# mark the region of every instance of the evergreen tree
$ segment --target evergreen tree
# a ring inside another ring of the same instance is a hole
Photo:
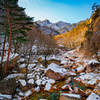
[[[4,28],[2,29],[6,28],[6,32],[5,32],[7,36],[8,41],[9,39],[8,44],[9,42],[8,54],[6,63],[5,68],[5,72],[6,72],[8,68],[8,64],[11,50],[11,45],[12,43],[15,47],[17,43],[20,42],[24,42],[28,39],[26,39],[27,33],[26,35],[27,31],[31,30],[30,25],[32,25],[33,18],[28,17],[25,13],[24,11],[25,9],[21,7],[18,6],[18,0],[3,0],[0,2],[0,6],[2,9],[1,8],[2,14],[2,16],[0,16],[3,20],[0,22],[0,25]]]

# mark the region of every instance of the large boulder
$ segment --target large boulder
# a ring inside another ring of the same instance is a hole
[[[46,73],[46,76],[49,78],[56,80],[60,80],[64,79],[64,76],[63,76],[59,73],[52,71],[54,70],[49,69]]]
[[[0,82],[0,93],[3,94],[13,94],[15,92],[16,88],[16,81],[13,77],[12,79],[5,80],[5,79],[1,81]]]
[[[100,100],[100,96],[94,93],[91,93],[86,100]]]

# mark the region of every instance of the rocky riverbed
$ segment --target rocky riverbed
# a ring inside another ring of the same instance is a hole
[[[27,82],[26,79],[26,66],[24,57],[17,58],[19,57],[17,56],[16,56],[12,59],[18,63],[16,63],[17,67],[6,77],[1,81],[0,82],[0,100],[45,100],[100,100],[100,96],[99,98],[100,92],[100,62],[94,58],[94,57],[90,59],[86,59],[83,55],[84,54],[79,53],[79,51],[77,48],[76,50],[66,51],[61,51],[60,54],[51,56],[47,58],[47,66],[44,66],[44,57],[39,57],[30,62],[27,68]],[[9,89],[8,87],[9,85]]]

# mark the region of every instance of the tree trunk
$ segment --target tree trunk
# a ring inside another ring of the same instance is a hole
[[[9,45],[8,52],[7,59],[4,71],[6,73],[8,69],[9,60],[11,49],[11,43],[12,31],[11,27],[10,18],[9,9],[7,8],[8,15],[8,19],[9,31]]]
[[[46,61],[47,56],[45,56],[45,67],[47,67],[47,59]]]

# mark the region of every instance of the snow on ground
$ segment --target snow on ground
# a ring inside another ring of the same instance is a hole
[[[85,80],[85,79],[89,80],[95,78],[99,75],[100,77],[100,74],[90,73],[86,73],[88,74],[82,75],[81,74],[80,79]]]
[[[28,82],[30,84],[34,84],[34,80],[33,79],[29,79]]]
[[[48,56],[47,59],[48,60],[52,60],[53,59],[57,60],[61,60],[61,57],[58,55],[50,55],[52,56]]]
[[[0,100],[4,100],[9,99],[11,100],[12,99],[12,95],[10,95],[0,94]]]
[[[25,92],[24,95],[26,97],[27,97],[33,93],[29,90]]]
[[[49,80],[45,80],[49,83],[54,84],[55,82],[55,80],[51,79],[47,79]]]
[[[14,53],[10,53],[10,60],[11,60],[18,56],[20,54]]]
[[[100,63],[100,62],[99,62],[95,59],[90,59],[92,60],[89,60],[88,64],[90,64],[93,63],[91,64],[98,63]]]
[[[88,74],[84,74],[80,76],[77,78],[77,77],[73,79],[79,80],[83,83],[84,83],[88,84],[93,85],[97,83],[97,81],[100,81],[100,74],[92,73],[86,73]]]
[[[72,94],[64,93],[59,94],[62,96],[66,96],[74,98],[79,98],[80,100],[81,96],[77,94]],[[92,99],[91,98],[91,100],[92,100]]]
[[[53,83],[54,85],[55,81],[56,80],[50,79],[46,80],[46,82],[45,89],[43,90],[49,91],[51,88]]]
[[[77,63],[79,67],[81,66],[86,67],[88,65],[92,63],[92,64],[96,63],[100,63],[100,62],[99,62],[95,59],[88,59],[84,58],[84,55],[82,54],[77,53],[78,50],[76,49],[77,50],[72,50],[67,52],[63,54],[62,53],[61,64],[68,65],[70,65],[76,63]],[[74,61],[70,61],[70,59],[72,60]],[[81,61],[81,65],[80,63]],[[83,67],[81,67],[81,68],[82,68]]]
[[[86,100],[100,100],[100,96],[96,95],[98,94],[93,93],[92,92]]]
[[[30,73],[27,75],[28,79],[34,78],[35,76],[33,71],[32,73]]]
[[[32,51],[37,52],[37,46],[35,45],[32,46]]]
[[[10,55],[9,60],[11,60],[19,55],[16,53],[14,53],[10,52]],[[4,59],[3,57],[3,62],[5,62],[7,60],[8,52],[9,51],[6,51],[5,54]],[[8,50],[9,44],[10,43],[5,43],[5,50],[7,50]],[[0,47],[1,51],[2,50],[3,46],[3,44],[1,44]],[[0,56],[0,60],[1,62],[1,58]],[[11,50],[14,51],[14,49]],[[3,52],[1,52],[1,53],[2,53]]]
[[[56,80],[51,79],[47,79],[43,81],[44,80],[38,79],[40,80],[36,80],[36,83],[39,87],[41,85],[45,85],[45,89],[43,90],[49,91],[51,88],[53,83],[54,85],[55,81]]]
[[[69,71],[61,66],[58,65],[54,63],[49,64],[47,68],[46,68],[41,64],[37,64],[37,60],[36,59],[36,64],[32,63],[34,64],[29,64],[28,67],[28,72],[29,72],[27,76],[28,76],[28,83],[31,84],[35,84],[38,86],[33,89],[34,90],[38,92],[40,89],[42,85],[44,85],[44,89],[45,91],[49,91],[50,90],[52,86],[56,81],[52,79],[48,79],[50,78],[46,77],[45,72],[50,69],[54,71],[55,72],[59,73],[63,75],[76,76],[76,73],[72,71]],[[83,70],[86,65],[86,64],[97,63],[99,63],[94,59],[89,60],[85,59],[82,59],[76,55],[75,50],[71,50],[73,51],[69,51],[65,53],[60,56],[53,56],[55,55],[47,57],[47,60],[55,59],[56,60],[60,60],[61,62],[61,64],[70,65],[70,64],[74,64],[73,59],[78,66],[77,69],[76,67],[77,71]],[[100,82],[100,74],[90,73],[84,74],[86,73],[80,73],[80,76],[73,79],[80,80],[84,83],[91,84],[92,84],[92,85],[96,83],[98,79]],[[20,74],[21,73],[17,74],[12,74],[8,75],[5,79],[20,77],[24,76],[24,74]],[[74,94],[62,93],[61,95],[69,96],[70,97],[81,98],[81,96],[76,94]],[[19,94],[22,96],[29,96],[32,92],[29,90],[24,93],[23,94],[20,90]],[[26,83],[24,79],[19,79],[18,81],[23,85],[21,86],[26,86]],[[23,68],[27,65],[25,64],[21,64],[20,63],[19,68]],[[24,62],[25,60],[26,59],[22,58],[17,61],[19,62]],[[63,89],[69,85],[66,84],[61,88]],[[79,63],[82,62],[83,62],[83,65]],[[43,55],[42,57],[41,55],[42,59],[44,59]],[[69,89],[72,90],[70,86],[69,87]],[[14,57],[18,56],[19,55],[15,55]],[[34,46],[33,49],[35,48]],[[69,60],[71,59],[72,61]]]
[[[93,80],[92,78],[89,82],[88,80],[88,84],[89,84],[93,85],[97,83],[97,79],[95,77]]]
[[[36,77],[38,80],[39,78],[41,73],[42,73],[41,78],[44,74],[45,67],[44,66],[40,64],[36,65],[32,64],[32,65],[28,67],[29,71],[34,70],[26,76],[28,76],[28,80],[29,79]],[[34,68],[34,66],[35,66],[35,67]],[[32,68],[32,69],[31,70],[31,68]]]
[[[45,89],[43,90],[49,91],[51,89],[52,85],[49,83],[48,82],[45,86]]]
[[[61,64],[67,65],[71,66],[70,65],[74,63],[73,61],[70,61],[70,59],[63,57],[61,59]]]
[[[22,86],[26,86],[26,81],[21,79],[19,80],[18,80],[21,84]]]
[[[70,85],[66,84],[60,88],[64,89],[68,86]]]
[[[37,64],[29,64],[28,66],[28,70],[32,70],[36,65]]]
[[[25,68],[26,66],[26,64],[23,64],[19,65],[19,68]]]
[[[55,80],[51,79],[50,79],[44,75],[46,74],[44,73],[46,68],[42,65],[41,64],[37,64],[39,65],[36,65],[36,67],[33,67],[33,71],[27,75],[29,80],[28,79],[28,83],[33,84],[37,84],[37,88],[36,86],[35,91],[38,91],[40,89],[41,85],[44,85],[45,86],[45,90],[49,90],[50,89],[47,89],[48,84],[50,86],[53,86],[51,85],[55,83]],[[49,88],[51,87],[48,87]]]
[[[39,79],[37,81],[36,79],[36,84],[39,85],[41,85],[42,81],[43,80]]]
[[[75,53],[76,50],[72,50],[67,52],[62,56],[67,57],[69,57],[77,55]]]
[[[60,74],[65,75],[67,71],[65,68],[61,68],[63,67],[56,65],[58,64],[52,63],[50,65],[49,64],[46,70],[46,71],[50,69],[54,71],[55,72],[62,73]]]
[[[40,87],[38,86],[35,88],[33,89],[37,92],[40,91]]]
[[[76,76],[76,73],[74,72],[69,71],[65,73],[67,74],[65,75],[72,76]]]
[[[99,64],[100,62],[99,62],[95,59],[88,59],[84,58],[80,60],[82,62],[83,60],[84,66],[85,66],[96,63],[97,64]]]
[[[17,74],[12,74],[8,75],[5,79],[9,79],[19,77],[24,77],[24,74],[19,73]]]
[[[31,95],[32,93],[32,91],[30,90],[25,91],[27,92],[23,92],[19,90],[18,94],[20,95],[18,96],[23,96],[27,97]],[[18,98],[18,100],[19,100],[19,99]]]
[[[11,60],[18,56],[18,54],[16,53],[10,53],[9,61],[10,60]],[[7,51],[4,57],[3,61],[4,63],[7,59],[8,52],[7,54]],[[1,56],[0,58],[1,60]]]
[[[26,61],[25,60],[24,58],[20,58],[17,62],[17,63],[22,62]]]
[[[40,72],[38,71],[43,70],[46,68],[42,65],[42,64],[38,64],[34,69],[34,71]]]
[[[19,96],[24,96],[24,93],[23,92],[19,90],[18,92]]]
[[[46,60],[50,60],[54,59],[59,61],[59,59],[60,61],[62,56],[58,55],[49,55],[51,56],[47,56]],[[40,59],[45,60],[45,57],[41,55],[42,56],[38,56],[38,58],[42,58]]]
[[[84,68],[81,64],[79,68],[78,66],[76,69],[78,73],[79,72],[85,69]]]

